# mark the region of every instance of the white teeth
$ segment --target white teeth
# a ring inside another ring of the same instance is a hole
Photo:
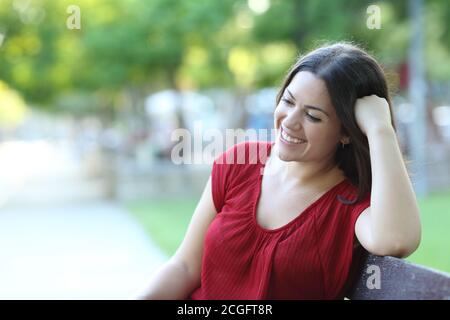
[[[281,130],[281,134],[283,138],[284,139],[289,142],[293,143],[298,144],[305,142],[305,140],[295,138],[288,135],[285,131]]]

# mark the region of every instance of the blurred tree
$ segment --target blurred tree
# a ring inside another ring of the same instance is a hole
[[[1,0],[0,5],[0,30],[3,40],[0,45],[0,78],[24,95],[26,99],[43,107],[73,111],[78,103],[91,105],[78,108],[87,112],[98,110],[112,117],[118,101],[127,101],[135,108],[139,108],[139,100],[145,93],[166,87],[179,88],[200,88],[224,86],[236,86],[246,89],[278,85],[288,68],[299,52],[304,52],[325,41],[354,40],[376,54],[388,68],[396,69],[405,59],[411,34],[406,10],[407,0],[377,2],[354,0],[339,1],[317,0],[269,0],[260,2],[249,0],[196,1],[178,0]],[[447,61],[450,55],[450,32],[446,26],[450,16],[450,7],[446,1],[430,0],[426,2],[426,44],[427,72],[429,77],[444,80],[449,78],[450,72]],[[367,6],[377,4],[381,9],[381,30],[366,28]],[[66,25],[68,5],[78,5],[81,11],[81,29],[70,30]],[[70,103],[64,102],[64,97],[69,97]]]
[[[232,1],[213,2],[204,0],[200,1],[160,0],[147,1],[129,0],[121,1],[117,0],[41,1],[31,1],[7,0],[0,3],[0,29],[5,36],[0,59],[1,65],[0,76],[22,92],[31,100],[46,103],[56,94],[72,89],[96,90],[101,89],[110,93],[125,87],[134,87],[148,84],[159,87],[168,86],[177,86],[177,72],[190,48],[196,45],[214,47],[214,35],[230,15]],[[66,20],[69,15],[66,10],[70,4],[78,5],[81,10],[81,30],[69,30],[66,26]],[[217,59],[211,58],[211,67],[218,67]]]
[[[0,109],[0,128],[1,130],[13,128],[18,125],[23,121],[27,111],[25,103],[20,95],[15,91],[10,88],[4,83],[0,80],[0,102],[1,100]]]

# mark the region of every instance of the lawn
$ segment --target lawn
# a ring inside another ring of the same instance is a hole
[[[197,199],[188,198],[184,199],[159,200],[149,201],[136,201],[125,204],[131,213],[143,226],[149,235],[169,256],[173,254],[182,240],[197,202]],[[450,273],[450,192],[446,193],[440,193],[432,195],[419,201],[421,210],[422,228],[422,241],[418,250],[406,259],[412,262],[427,266]]]
[[[155,243],[170,257],[176,250],[183,238],[198,200],[193,198],[186,198],[184,199],[157,200],[149,201],[144,200],[140,201],[134,201],[126,203],[129,212],[138,220]]]
[[[422,231],[422,239],[419,249],[406,259],[412,262],[428,266],[437,269],[445,271],[450,273],[450,192],[434,194],[422,200],[418,200],[421,211]]]

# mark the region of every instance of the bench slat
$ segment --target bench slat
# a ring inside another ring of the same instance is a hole
[[[384,257],[368,254],[364,254],[354,284],[345,297],[352,300],[450,300],[450,275],[445,273],[411,263],[401,259],[388,256]],[[379,276],[377,283],[376,276]]]

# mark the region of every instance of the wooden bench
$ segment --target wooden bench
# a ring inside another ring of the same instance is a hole
[[[346,297],[351,300],[450,300],[450,275],[443,272],[438,271],[418,265],[409,262],[398,258],[388,256],[384,257],[364,253],[361,256],[355,275],[353,284],[347,292]]]

